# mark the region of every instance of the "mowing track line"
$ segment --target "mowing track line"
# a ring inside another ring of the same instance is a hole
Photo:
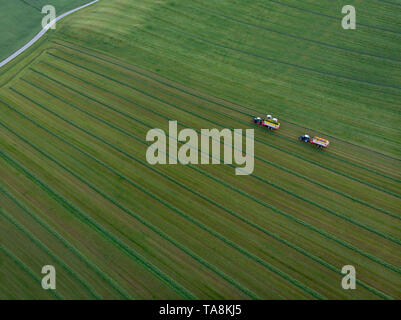
[[[293,249],[299,252],[335,272],[342,275],[341,271],[323,260],[309,253],[303,249],[281,238],[275,234],[270,232],[229,209],[219,204],[207,197],[197,192],[160,171],[147,164],[135,157],[122,151],[121,149],[114,147],[113,148],[149,169],[157,173],[194,194],[209,202],[233,216],[239,219],[247,224],[279,241]],[[95,116],[73,104],[62,99],[44,89],[41,88],[25,80],[26,81],[33,86],[43,91],[51,96],[91,117],[131,137],[145,145],[149,146],[150,144],[136,136],[102,119]],[[375,289],[364,283],[357,281],[360,285],[377,295],[382,296]],[[139,120],[136,120],[146,126],[151,127]]]
[[[41,279],[28,267],[17,257],[7,249],[0,244],[0,250],[12,260],[16,264],[24,271],[27,273],[37,282],[38,286],[40,285],[41,281]],[[50,290],[53,295],[58,299],[60,300],[64,300],[65,298],[55,290]]]
[[[401,184],[401,180],[398,179],[377,171],[355,163],[349,161],[342,158],[341,157],[326,153],[320,153],[325,155],[348,164],[367,171],[384,177],[392,180]],[[130,88],[138,91],[136,88],[118,80],[112,78],[83,66],[73,62],[49,52],[47,52],[49,55],[73,65],[81,69],[83,69],[108,79],[112,81],[117,82]],[[248,122],[241,121],[237,119],[231,117],[225,114],[206,107],[197,105],[197,106],[201,108],[221,115],[234,120],[243,124],[248,125]],[[137,71],[133,70],[136,73],[178,90],[184,91],[162,81],[153,78]],[[226,106],[220,105],[225,108],[248,116],[252,116],[254,115]],[[292,143],[293,144],[297,144],[297,142],[285,136],[276,135],[278,138],[283,139]],[[128,76],[137,82],[144,83],[144,82],[132,76]],[[269,143],[263,140],[256,139],[263,144],[270,145]],[[56,69],[58,68],[44,61],[40,62],[46,64]],[[99,64],[91,60],[91,63],[99,66]],[[65,70],[59,69],[61,71],[68,74]],[[384,192],[391,192],[383,188]],[[394,194],[400,198],[401,196],[395,193]],[[181,97],[178,98],[185,101],[185,99]],[[372,184],[370,184],[377,188],[381,188]],[[155,87],[155,86],[147,84],[148,86]],[[164,89],[156,88],[162,91]],[[59,50],[58,47],[54,49]],[[219,105],[221,104],[216,103],[215,104]],[[170,93],[170,95],[174,95]],[[286,151],[287,153],[290,151]]]
[[[215,181],[221,181],[222,184],[238,192],[272,210],[277,213],[286,217],[322,235],[327,238],[336,242],[368,258],[373,261],[394,271],[394,272],[401,273],[400,269],[389,264],[376,257],[370,255],[362,251],[346,242],[339,239],[331,235],[326,233],[311,225],[280,210],[271,205],[264,202],[253,197],[241,190],[236,188],[217,178],[205,172],[203,173]],[[75,89],[70,88],[67,86],[59,82],[63,87],[69,88],[71,90],[76,92],[81,95],[98,103],[98,104],[107,106],[103,103],[91,97],[81,93]],[[45,77],[49,79],[54,82],[58,82],[58,81],[47,76],[48,75],[41,74]],[[116,150],[125,154],[129,157],[131,156],[124,151],[118,148]],[[191,166],[193,168],[199,172],[203,171]],[[108,106],[110,109],[114,107]],[[129,117],[134,120],[136,118]],[[50,112],[54,113],[54,112],[47,110]],[[36,102],[33,103],[37,104]],[[95,138],[99,139],[98,137]]]
[[[377,235],[385,239],[393,242],[401,246],[401,241],[398,239],[380,232],[351,218],[340,214],[311,200],[298,195],[295,193],[290,191],[267,180],[263,179],[262,181],[277,189],[278,189],[299,199],[315,206],[329,213],[353,224]],[[88,96],[62,83],[55,79],[45,76],[50,80],[55,83],[92,100],[117,113],[125,117],[140,123],[148,128],[152,128],[150,125],[114,108]],[[123,130],[110,124],[103,120],[101,120],[71,103],[67,102],[54,94],[38,86],[27,80],[22,78],[21,80],[42,91],[51,96],[92,117],[118,129],[125,134],[131,135],[124,130]],[[158,115],[168,120],[168,117],[152,109],[150,109],[140,104],[134,102],[109,90],[97,86],[89,82],[83,80],[79,78],[80,80],[106,92],[110,93],[132,104],[134,104],[148,111]],[[301,177],[308,181],[313,182],[314,180],[310,179],[288,169],[282,167],[272,162],[260,158],[261,161],[285,171]],[[339,191],[337,193],[357,202],[361,201]],[[326,186],[317,182],[316,184],[325,188]],[[375,209],[377,208],[366,203],[366,205]],[[188,128],[181,121],[180,125]],[[251,175],[258,179],[262,179],[255,175]],[[333,191],[327,186],[328,190]],[[195,130],[199,133],[200,133],[200,130]],[[196,150],[200,151],[197,147]],[[385,210],[384,213],[388,214]],[[258,159],[260,157],[254,157]]]
[[[325,298],[313,290],[305,286],[285,273],[256,256],[204,225],[200,222],[174,206],[155,195],[149,191],[110,167],[106,164],[69,142],[68,144],[77,150],[91,158],[95,161],[125,180],[138,189],[147,194],[178,214],[199,227],[243,254],[249,258],[257,262],[279,276],[316,298],[321,299]],[[80,127],[74,123],[62,117],[53,111],[41,105],[12,88],[11,89],[15,92],[45,110],[87,134],[126,155],[126,153],[107,141],[99,137]],[[84,182],[94,190],[104,196],[98,189],[77,175],[77,178]],[[124,210],[122,206],[113,202],[113,203],[134,217],[136,216],[128,210]],[[136,219],[142,219],[139,221],[146,225],[144,220],[138,216]],[[12,108],[15,112],[16,110],[3,101],[0,102]],[[69,170],[71,174],[75,173],[62,165],[65,170]],[[168,236],[166,234],[165,239],[171,242],[172,240],[167,239]],[[147,227],[157,229],[149,224]],[[251,298],[257,298],[254,294]],[[110,197],[108,201],[113,201]],[[68,142],[64,139],[62,140],[67,143]],[[62,137],[57,136],[60,140]],[[51,133],[52,135],[56,136],[55,134]],[[46,128],[45,130],[50,133]],[[55,161],[57,160],[53,159],[51,160]],[[178,242],[177,245],[179,247]]]
[[[310,13],[311,14],[327,18],[338,21],[338,17],[332,16],[318,12],[300,7],[283,3],[275,0],[268,0],[266,1],[272,2],[279,5],[284,6],[301,11]],[[389,32],[396,34],[401,34],[401,31],[397,31],[380,27],[372,25],[362,23],[358,22],[358,26],[362,26],[373,29]],[[265,6],[261,6],[265,8],[267,7]]]
[[[191,33],[170,27],[163,29],[171,32],[177,34],[183,35],[192,40],[205,43],[210,45],[228,50],[239,53],[244,55],[254,57],[266,61],[272,62],[276,64],[282,65],[322,76],[331,77],[337,80],[346,80],[356,82],[358,83],[385,89],[401,90],[401,87],[363,79],[353,77],[327,71],[323,71],[306,66],[293,63],[255,53],[251,51],[236,48],[217,42],[206,39]],[[247,62],[243,61],[244,63],[253,64],[255,63]]]
[[[123,206],[89,182],[54,158],[46,153],[13,130],[0,122],[1,127],[2,126],[10,132],[47,158],[49,159],[91,188],[96,192],[132,217],[163,238],[181,250],[186,254],[209,269],[244,293],[249,297],[253,299],[260,299],[255,294],[240,285],[216,268],[208,263],[185,247],[171,238],[156,227],[142,218],[137,214]],[[76,146],[35,122],[30,120],[30,121],[43,130],[55,137],[61,140],[75,149],[88,156],[90,155]],[[94,160],[111,170],[107,165],[94,157],[89,156]],[[119,177],[128,180],[122,174],[118,174]],[[29,120],[28,116],[24,118]]]
[[[196,106],[203,109],[223,116],[231,119],[239,123],[243,124],[248,125],[248,123],[225,114],[209,108],[195,104],[184,98],[150,84],[146,83],[142,80],[139,79],[132,76],[127,75],[137,82],[146,84],[146,85],[159,90],[166,94]],[[333,158],[337,160],[367,171],[372,173],[394,181],[400,183],[401,183],[401,180],[387,175],[378,171],[372,169],[347,160],[335,155],[327,153],[320,153]],[[139,74],[167,86],[179,91],[182,91],[189,94],[191,94],[165,82],[161,81],[139,72],[133,71]],[[241,111],[235,108],[219,104],[215,102],[213,103],[222,106],[222,107],[250,117],[255,115],[245,112]],[[77,68],[82,68],[81,66],[74,63],[70,61],[49,52],[48,54],[56,58],[79,67]],[[276,135],[279,138],[283,139],[292,143],[297,144],[298,143],[286,136]],[[50,66],[57,69],[58,68],[46,62],[42,61],[40,62]],[[100,64],[90,59],[90,63],[100,66]],[[85,61],[89,61],[87,59],[83,58]],[[60,69],[61,72],[66,72]],[[54,48],[58,50],[58,48]],[[199,98],[199,96],[195,96]],[[292,124],[296,126],[296,124]],[[253,111],[257,112],[256,110]]]
[[[36,214],[31,211],[16,198],[10,193],[0,184],[0,191],[6,195],[9,198],[21,209],[38,223],[46,230],[58,239],[66,247],[72,252],[83,262],[91,269],[93,270],[105,281],[115,290],[122,296],[126,299],[133,299],[129,294],[125,292],[122,288],[109,277],[95,265],[77,249],[70,243],[66,240],[59,234],[49,225],[41,219]]]
[[[66,271],[72,275],[72,277],[76,279],[82,286],[86,288],[95,299],[102,299],[102,297],[83,279],[71,268],[61,259],[49,249],[46,245],[33,235],[23,226],[18,222],[4,210],[0,207],[0,215],[1,215],[12,224],[21,232],[27,236],[35,245],[45,252]]]
[[[316,44],[322,46],[336,49],[341,50],[347,52],[355,53],[360,55],[364,55],[379,59],[387,60],[395,62],[401,62],[401,59],[397,59],[370,53],[343,47],[336,45],[303,37],[292,34],[285,32],[276,30],[272,28],[265,26],[246,21],[233,17],[227,15],[207,8],[192,4],[185,8],[197,9],[215,16],[220,17],[226,20],[230,20],[239,24],[246,25],[259,29],[285,36],[286,37],[299,40]]]
[[[126,83],[100,73],[92,70],[88,68],[51,54],[53,56],[85,70],[109,80],[120,84],[154,99],[177,109],[212,123],[221,127],[225,127],[225,126],[215,121],[208,119],[208,118],[198,114],[154,96],[146,92]],[[391,195],[400,198],[401,196],[397,194],[372,184],[355,177],[350,176],[347,174],[322,164],[313,160],[308,159],[286,150],[280,147],[278,147],[263,140],[255,138],[256,141],[291,155],[302,160],[309,162],[323,168],[350,179],[366,185],[370,187]],[[43,61],[42,63],[71,76],[83,82],[85,82],[104,91],[107,90],[98,86],[97,86],[90,82],[61,69]],[[401,217],[383,209],[378,208],[365,202],[364,203],[368,206],[375,209],[380,212],[401,220]],[[30,68],[33,71],[53,81],[58,81],[42,73]],[[263,161],[269,161],[259,157],[255,157]],[[75,90],[70,87],[66,86],[71,90]],[[61,85],[65,86],[67,85],[63,84]],[[110,92],[115,95],[117,94]],[[229,116],[222,114],[227,117]]]
[[[130,70],[143,76],[187,94],[196,97],[200,99],[226,108],[226,105],[215,100],[223,101],[232,105],[236,105],[242,108],[252,111],[254,113],[252,114],[261,112],[248,107],[239,105],[224,99],[216,97],[212,95],[208,94],[208,96],[214,99],[214,100],[190,91],[191,90],[195,90],[186,86],[185,86],[188,90],[181,88],[177,87],[166,82],[139,71],[132,67],[140,68],[132,64],[125,62],[123,62],[127,65],[118,64],[110,59],[117,59],[112,57],[102,54],[104,56],[108,58],[108,59],[103,58],[99,56],[77,48],[78,47],[82,48],[82,47],[68,41],[64,40],[62,41],[68,43],[76,47],[72,47],[58,41],[52,41],[57,45],[62,46],[71,50],[79,52],[94,58],[122,68]],[[401,158],[396,158],[391,156],[371,149],[364,146],[358,145],[341,139],[333,136],[325,135],[336,139],[340,141],[368,151],[369,152],[373,152],[389,159],[401,162]],[[299,127],[310,130],[317,131],[300,125],[286,120],[286,122]],[[173,83],[177,82],[165,77],[163,78]],[[94,50],[90,50],[92,52],[96,52],[99,54],[101,54]],[[154,76],[160,77],[160,75],[154,74]],[[179,84],[182,88],[185,85]],[[89,50],[86,47],[82,49]],[[59,50],[56,46],[54,49]],[[249,115],[247,112],[243,114]],[[150,70],[148,72],[153,74]]]
[[[27,177],[37,184],[53,198],[63,206],[71,213],[76,216],[82,221],[90,222],[91,227],[102,234],[127,254],[135,261],[141,265],[147,270],[150,271],[158,278],[169,285],[175,291],[188,299],[195,299],[196,297],[157,268],[142,257],[131,248],[125,244],[117,237],[110,233],[94,220],[87,215],[39,179],[36,176],[10,156],[0,150],[0,157],[4,159],[8,163],[23,173]],[[8,105],[4,101],[0,100],[4,105]]]

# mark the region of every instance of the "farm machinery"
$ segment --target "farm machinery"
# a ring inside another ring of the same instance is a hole
[[[252,118],[252,122],[258,125],[265,127],[270,130],[275,130],[279,129],[280,125],[277,118],[272,117],[271,115],[267,115],[265,120],[264,118],[258,117],[254,117]],[[313,144],[317,146],[317,148],[321,149],[326,148],[329,146],[329,141],[326,139],[316,136],[315,135],[312,139],[308,134],[305,134],[301,136],[300,135],[299,140],[303,142]]]
[[[299,140],[304,142],[306,143],[310,143],[315,145],[320,149],[327,148],[329,145],[329,141],[326,139],[315,136],[315,137],[312,138],[308,135],[306,134],[299,137]]]
[[[269,129],[270,130],[275,130],[279,129],[280,125],[277,118],[272,117],[271,115],[267,115],[266,119],[263,119],[259,117],[254,117],[252,121],[256,124],[259,125],[263,126]]]

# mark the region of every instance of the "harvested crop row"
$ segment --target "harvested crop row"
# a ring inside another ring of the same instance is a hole
[[[111,171],[127,181],[132,185],[150,195],[156,200],[162,202],[163,204],[182,216],[189,220],[196,225],[237,250],[248,257],[261,264],[268,269],[316,298],[323,298],[322,296],[298,282],[297,280],[293,279],[278,269],[259,258],[255,256],[233,242],[225,238],[218,233],[209,228],[176,207],[158,197],[131,180],[116,171],[92,156],[89,156],[93,159],[104,166]],[[174,241],[166,235],[161,233],[161,231],[156,229],[126,208],[114,201],[88,182],[77,176],[81,181],[85,181],[91,188],[96,190],[96,192],[100,193],[109,200],[129,214],[139,220],[148,227],[184,251],[184,247]],[[185,249],[185,252],[217,273],[227,281],[239,288],[253,298],[257,297],[256,296],[240,286],[202,259],[193,255],[189,250]],[[110,143],[101,138],[94,135],[66,119],[58,115],[49,109],[40,105],[40,107],[44,108],[66,122],[90,135],[104,143],[107,144],[116,149],[117,148]],[[20,93],[14,90],[17,93],[24,96],[25,98],[38,105],[39,104]],[[72,143],[70,145],[75,147]],[[88,156],[90,154],[84,153]],[[123,152],[119,149],[120,152]]]
[[[312,255],[306,251],[275,235],[235,213],[217,203],[213,202],[213,204],[223,209],[227,212],[248,224],[270,236],[307,256],[325,266],[336,273],[341,274],[340,270],[317,257]],[[111,124],[104,120],[92,115],[86,111],[71,103],[63,100],[59,98],[61,101],[103,123],[121,132],[126,135],[135,139],[146,145],[149,145],[149,143],[130,133],[116,126]],[[112,146],[117,151],[122,152],[130,158],[137,162],[139,162],[148,169],[155,171],[162,175],[164,177],[187,189],[210,202],[213,200],[211,200],[188,187],[178,182],[173,178],[167,176],[161,172],[135,157],[126,153],[119,148]],[[383,295],[375,289],[364,283],[359,281],[360,285],[379,296],[383,297]],[[40,87],[26,80],[25,81],[54,97],[56,97],[55,95]],[[150,128],[151,126],[139,120],[130,117],[130,118],[143,124]],[[109,170],[111,170],[123,178],[128,179],[114,170],[108,167]],[[81,130],[90,135],[94,136],[86,130],[78,127]],[[93,158],[84,151],[80,150],[84,154]],[[119,112],[119,111],[112,107],[113,111]],[[105,107],[112,108],[109,106],[105,105]],[[108,144],[110,143],[103,141],[101,141]]]
[[[306,223],[305,222],[283,212],[276,208],[272,207],[264,202],[257,199],[247,194],[248,199],[250,197],[255,201],[259,203],[263,203],[264,206],[269,208],[281,214],[292,219],[298,223],[300,223],[308,227],[308,228],[328,237],[328,238],[337,242],[355,251],[384,266],[388,267],[392,270],[398,273],[401,271],[397,268],[386,263],[377,258],[366,253],[350,245],[345,242],[322,231]],[[102,102],[82,93],[80,94],[93,100],[100,104],[105,105]],[[239,191],[232,186],[228,185],[224,181],[224,184],[230,188]],[[57,81],[57,80],[50,78],[51,81]],[[67,85],[63,84],[64,87],[69,88]],[[49,78],[48,76],[44,75],[45,77]],[[76,88],[72,90],[77,91]],[[211,178],[216,179],[215,176]]]
[[[127,293],[104,272],[101,270],[86,257],[76,248],[59,234],[49,225],[38,216],[21,203],[21,201],[16,198],[10,193],[0,184],[0,191],[4,193],[8,197],[21,209],[27,214],[40,224],[46,231],[50,233],[61,242],[70,250],[82,261],[91,269],[97,274],[117,292],[126,299],[133,299]]]
[[[164,78],[164,79],[149,72],[146,72],[142,70],[138,70],[138,67],[129,64],[104,55],[104,54],[101,55],[92,50],[90,52],[87,50],[79,49],[80,47],[65,40],[61,43],[60,41],[54,41],[55,44],[74,51],[107,63],[120,68],[123,73],[128,70],[147,78],[162,84],[166,86],[192,96],[213,104],[216,105],[233,110],[247,116],[252,116],[256,113],[260,112],[247,106],[239,105],[235,103],[211,96],[210,95],[206,96],[202,93],[193,90],[176,83],[169,79]],[[384,157],[392,160],[401,161],[400,159],[366,148],[366,147],[354,144],[348,141],[345,141],[335,136],[335,139],[346,143],[375,154],[379,154]],[[313,130],[309,128],[286,120],[284,121],[304,129]],[[89,60],[84,61],[99,65],[93,59]],[[240,108],[245,110],[241,112]],[[325,134],[326,136],[333,137],[329,135]],[[247,111],[253,112],[251,114]],[[64,49],[63,53],[66,53]],[[77,58],[77,55],[73,56]],[[67,46],[66,41],[69,45]]]
[[[383,238],[398,244],[401,244],[400,240],[391,236],[382,233],[372,228],[346,216],[340,214],[311,200],[307,199],[269,181],[263,180],[264,181],[272,186],[313,205],[331,214],[341,218],[353,224],[378,235]],[[138,137],[131,134],[126,131],[92,115],[76,106],[59,98],[47,90],[40,87],[25,79],[22,80],[35,87],[67,104],[104,123],[123,133],[136,139],[143,143],[149,145]],[[313,181],[314,183],[331,191],[332,188],[325,186],[306,177],[267,160],[262,159],[261,160],[282,170],[287,171],[295,175],[300,176],[304,179],[309,181]],[[149,128],[153,128],[151,126],[122,112],[115,108],[104,104],[104,106],[116,112],[144,125]],[[137,103],[136,104],[137,106],[156,114],[168,120],[169,118],[157,112]],[[368,204],[335,190],[338,193],[353,200],[369,206]],[[98,87],[94,84],[90,84],[106,92],[110,92],[107,89]],[[183,123],[179,123],[183,126],[189,128]],[[130,104],[135,102],[129,100]],[[66,85],[62,85],[65,87],[70,88]],[[254,176],[258,179],[262,179],[256,176]],[[54,78],[52,81],[57,82]],[[125,99],[124,97],[118,96],[121,98]],[[255,159],[259,159],[256,155]],[[147,166],[152,169],[154,168]]]
[[[328,170],[336,174],[338,174],[362,184],[378,190],[401,199],[400,195],[396,193],[375,185],[371,183],[365,181],[361,179],[335,169],[316,161],[287,150],[282,147],[277,146],[259,138],[255,138],[256,141],[280,151],[284,152],[295,157],[323,168]],[[208,121],[219,126],[223,126],[225,125],[216,122],[216,121],[208,119],[206,117],[180,107],[176,105],[165,101],[157,97],[151,95],[129,84],[125,83],[121,81],[94,71],[89,68],[75,63],[59,57],[58,58],[63,59],[63,60],[78,67],[88,71],[99,75],[109,80],[113,81],[130,88],[159,101],[167,104],[174,107]],[[381,209],[383,213],[393,215],[393,217],[398,217],[393,214]],[[63,70],[60,70],[63,72],[71,75],[71,74]],[[211,111],[217,113],[216,111],[209,109]],[[57,56],[50,53],[53,56],[57,57]],[[230,117],[225,115],[223,116]]]
[[[39,284],[41,281],[41,279],[17,257],[0,243],[0,250],[14,262],[17,266],[31,277],[35,282]],[[51,290],[51,292],[57,299],[62,300],[65,298],[56,291],[58,290]]]
[[[70,273],[72,277],[76,279],[79,283],[89,291],[93,298],[98,299],[102,299],[97,292],[82,278],[69,266],[60,258],[54,253],[44,244],[38,239],[34,236],[24,227],[19,223],[10,215],[2,209],[0,207],[0,214],[4,217],[10,222],[20,231],[24,234],[36,245],[54,259],[57,263],[61,265],[63,269]]]
[[[167,104],[177,109],[194,115],[211,122],[216,123],[210,120],[204,116],[201,116],[176,105],[165,101],[161,99],[148,94],[140,90],[133,86],[117,80],[118,83],[127,87],[134,90],[139,91],[144,94],[149,96],[157,100]],[[336,192],[354,201],[370,207],[378,211],[397,219],[401,219],[399,216],[386,210],[377,207],[366,202],[346,194],[343,192]],[[62,72],[78,79],[82,81],[90,84],[96,87],[93,83],[83,80],[76,76],[66,71],[54,66],[49,64],[50,63],[45,63],[45,64]],[[99,75],[103,77],[112,81],[116,81],[116,80],[107,76],[97,73]],[[270,161],[264,159],[257,156],[255,158],[260,160],[266,163],[270,163]],[[89,69],[85,67],[85,70],[91,70]],[[313,183],[312,179],[308,180]],[[53,82],[57,80],[51,79]],[[107,89],[101,88],[103,91]],[[331,191],[335,190],[333,187]],[[344,175],[348,177],[348,175],[342,174]],[[326,187],[327,189],[332,187]],[[301,177],[302,175],[297,174]],[[126,100],[123,96],[122,98]],[[264,143],[270,145],[272,144]],[[73,64],[75,63],[70,62]],[[323,184],[320,185],[323,186]],[[116,93],[111,93],[114,94]],[[230,116],[225,116],[228,117]]]
[[[235,287],[240,290],[251,298],[255,299],[259,298],[254,294],[237,283],[235,281],[200,257],[195,254],[190,250],[181,244],[177,242],[169,236],[142,218],[137,214],[116,201],[85,179],[43,151],[21,136],[17,133],[0,122],[0,124],[19,138],[36,150],[84,183],[101,195],[106,199],[124,211],[129,215],[143,224],[151,230],[159,235],[163,238],[168,241],[194,259],[205,266]],[[100,160],[90,155],[86,152],[41,126],[37,122],[31,121],[36,125],[74,148],[97,162],[121,178],[126,180],[136,187],[144,191],[144,189],[136,183],[108,166]],[[157,197],[146,190],[145,191],[155,198]],[[81,130],[85,129],[80,128]]]
[[[0,156],[8,163],[19,170],[30,179],[35,182],[53,198],[59,202],[64,207],[65,207],[73,214],[80,217],[80,219],[91,225],[95,230],[103,235],[111,241],[117,246],[121,248],[125,253],[130,255],[132,259],[138,262],[155,274],[159,278],[164,281],[184,297],[188,299],[194,298],[194,296],[185,289],[168,277],[160,270],[151,264],[140,256],[118,238],[111,234],[99,224],[67,200],[60,195],[50,187],[35,176],[27,169],[21,165],[14,159],[0,150]]]

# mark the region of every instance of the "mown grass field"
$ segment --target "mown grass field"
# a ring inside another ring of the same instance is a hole
[[[401,42],[400,7],[397,3],[374,0],[354,1],[357,12],[357,30],[347,31],[340,28],[342,1],[155,1],[104,0],[61,21],[57,29],[23,55],[0,71],[0,280],[0,298],[25,299],[401,299],[401,177],[400,162]],[[274,133],[255,127],[255,171],[250,176],[236,176],[232,165],[149,165],[146,160],[146,132],[155,127],[168,131],[168,120],[177,120],[180,128],[253,128],[251,116],[277,114],[283,126]],[[330,148],[321,152],[297,141],[302,133],[317,134],[330,139]],[[57,268],[57,290],[49,292],[40,287],[41,267],[48,264]],[[344,290],[341,286],[341,267],[352,264],[357,270],[357,290]]]

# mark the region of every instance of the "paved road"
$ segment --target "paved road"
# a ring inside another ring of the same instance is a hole
[[[99,1],[100,0],[95,0],[88,3],[77,8],[71,10],[63,14],[56,18],[44,27],[37,35],[21,48],[4,60],[0,62],[0,68],[2,67],[12,60],[25,51],[43,36],[55,23],[67,16],[75,12],[93,4]]]

